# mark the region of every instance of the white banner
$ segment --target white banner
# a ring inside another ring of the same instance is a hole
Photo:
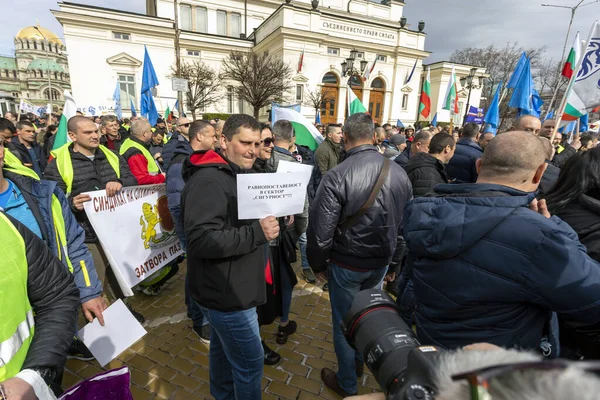
[[[25,113],[32,113],[37,116],[42,116],[42,115],[47,113],[48,106],[37,106],[25,100],[21,100],[20,103],[20,111],[24,112]]]
[[[277,173],[237,174],[238,214],[238,219],[260,219],[269,216],[281,217],[303,213],[308,184],[312,169],[307,169],[300,172]]]
[[[85,211],[97,235],[122,289],[126,296],[133,296],[132,288],[159,270],[181,254],[183,250],[176,235],[172,218],[168,208],[165,184],[125,187],[116,196],[107,197],[105,190],[88,192],[92,199],[84,204]]]
[[[99,105],[88,105],[90,106],[78,107],[76,110],[82,112],[84,116],[91,116],[96,117],[94,116],[112,115],[116,115],[113,106]]]

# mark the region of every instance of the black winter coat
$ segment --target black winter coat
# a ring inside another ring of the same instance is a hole
[[[81,153],[73,151],[73,145],[70,145],[69,149],[73,166],[74,175],[71,193],[69,199],[72,206],[72,198],[83,192],[105,189],[107,182],[120,182],[124,187],[137,185],[137,181],[130,171],[127,163],[119,154],[120,175],[119,179],[112,167],[101,150],[97,150],[93,161]],[[72,207],[72,210],[77,220],[84,229],[86,234],[86,243],[97,243],[97,237],[84,211],[79,211]],[[44,173],[44,179],[56,181],[60,189],[66,193],[66,185],[59,173],[55,158],[48,165]]]
[[[401,232],[404,207],[412,198],[412,188],[405,171],[395,163],[391,163],[389,173],[375,202],[359,220],[344,232],[340,231],[339,226],[348,218],[357,213],[370,196],[383,166],[384,158],[373,145],[361,145],[348,151],[346,160],[331,170],[324,176],[310,210],[309,223],[307,234],[307,254],[309,262],[315,273],[327,269],[327,260],[346,266],[363,269],[376,269],[388,266],[396,248],[397,235]]]
[[[410,160],[411,155],[411,151],[409,146],[407,146],[407,148],[394,159],[395,162],[403,168],[406,168]]]
[[[559,177],[560,172],[560,168],[557,167],[550,163],[549,162],[547,168],[543,175],[539,185],[538,192],[538,198],[549,192],[552,187],[555,184]]]
[[[8,147],[20,161],[24,164],[33,164],[34,160],[32,160],[31,156],[27,148],[20,142],[18,137],[14,136],[9,143]],[[41,172],[43,173],[47,165],[47,158],[41,146],[37,143],[33,143],[32,146],[38,160]],[[29,168],[34,169],[33,166]]]
[[[483,151],[476,141],[466,138],[460,138],[457,143],[454,155],[446,167],[446,171],[450,179],[456,179],[458,183],[475,183],[478,177],[476,169],[476,160],[482,157]]]
[[[309,203],[313,201],[317,190],[319,185],[322,178],[322,174],[320,169],[315,163],[314,153],[307,146],[296,145],[296,152],[292,153],[297,160],[303,164],[314,166],[313,171],[309,183],[307,190],[307,194]]]
[[[578,236],[581,243],[586,247],[588,255],[595,260],[600,262],[600,200],[594,197],[587,195],[580,195],[578,199],[568,204],[560,211],[556,215],[571,226]]]
[[[562,168],[568,160],[570,158],[577,153],[577,150],[570,145],[566,143],[565,144],[564,149],[559,153],[557,148],[557,151],[552,161],[553,165],[559,168]]]
[[[47,384],[52,384],[62,372],[66,361],[66,353],[72,341],[73,333],[71,328],[75,326],[77,321],[77,313],[80,303],[79,292],[72,275],[54,255],[44,242],[18,221],[5,214],[16,228],[23,239],[26,249],[26,257],[28,266],[27,285],[27,295],[35,313],[35,332],[22,368],[35,370],[40,374]],[[11,304],[9,299],[5,304]]]
[[[414,198],[425,196],[438,184],[448,183],[448,177],[443,163],[428,153],[416,153],[411,159],[405,169],[412,184]]]
[[[184,163],[182,173],[186,184],[182,193],[181,206],[185,235],[187,240],[188,278],[190,293],[193,299],[206,308],[227,312],[249,309],[261,305],[266,301],[265,278],[265,268],[269,250],[266,238],[258,220],[238,220],[236,175],[245,172],[213,150],[194,152]]]

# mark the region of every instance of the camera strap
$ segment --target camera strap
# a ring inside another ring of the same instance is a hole
[[[379,174],[378,178],[372,191],[369,198],[367,200],[356,213],[347,218],[340,226],[339,228],[342,234],[350,227],[354,225],[368,210],[373,204],[378,196],[390,170],[390,161],[388,158],[384,158],[383,166]]]

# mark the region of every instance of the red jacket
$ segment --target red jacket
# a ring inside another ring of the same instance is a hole
[[[139,185],[154,184],[165,183],[165,176],[162,174],[155,175],[151,175],[148,171],[148,161],[144,155],[140,153],[138,153],[130,156],[127,160],[127,162],[132,173],[136,178]]]

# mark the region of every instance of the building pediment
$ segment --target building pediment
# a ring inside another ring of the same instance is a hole
[[[310,80],[307,77],[301,74],[299,74],[292,78],[292,80],[296,82],[306,83]]]
[[[468,95],[468,91],[464,89],[463,89],[459,91],[458,94],[459,97],[467,97]]]
[[[109,65],[125,66],[134,67],[140,67],[143,62],[130,55],[124,52],[121,53],[116,55],[108,58],[106,60]]]
[[[413,90],[410,86],[406,85],[401,89],[401,92],[407,93],[411,93]]]

